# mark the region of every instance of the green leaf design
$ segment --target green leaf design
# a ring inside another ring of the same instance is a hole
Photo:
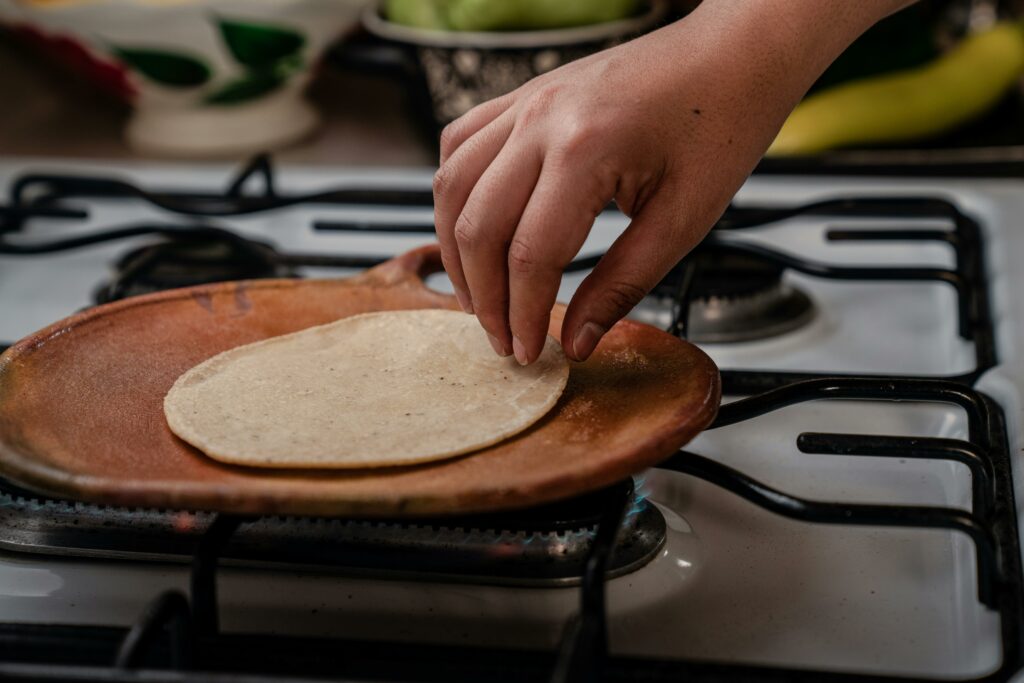
[[[207,104],[218,105],[230,105],[245,102],[259,97],[276,89],[286,80],[273,72],[250,72],[244,77],[230,82],[210,95],[204,100]]]
[[[224,40],[233,55],[238,62],[250,68],[265,68],[286,57],[296,54],[305,45],[305,38],[302,34],[292,30],[264,24],[258,24],[219,19],[218,24]]]
[[[283,79],[286,79],[303,68],[304,61],[301,55],[297,54],[282,59],[274,64],[272,68],[273,72]]]
[[[210,78],[210,70],[204,63],[195,58],[184,54],[141,48],[127,48],[113,47],[115,54],[130,67],[151,80],[167,86],[176,87],[193,87],[201,85]]]

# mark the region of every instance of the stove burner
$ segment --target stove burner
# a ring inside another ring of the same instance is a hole
[[[714,296],[702,297],[691,302],[689,313],[688,339],[697,343],[733,343],[756,340],[781,335],[800,328],[812,321],[816,313],[813,302],[805,293],[787,284],[780,282],[763,290],[744,295],[726,297]]]
[[[283,277],[295,276],[293,272],[283,264],[274,248],[269,244],[228,234],[205,235],[190,235],[185,234],[127,251],[115,264],[113,277],[98,288],[95,295],[96,303],[104,303],[132,296],[181,287],[232,280]]]
[[[756,340],[781,335],[805,326],[814,318],[816,311],[813,301],[805,293],[783,281],[784,267],[754,255],[729,250],[728,246],[705,244],[680,263],[631,316],[667,330],[673,326],[671,315],[672,304],[679,300],[680,290],[689,269],[694,275],[689,291],[689,313],[686,326],[686,338],[697,343],[733,343]]]
[[[222,555],[224,563],[239,566],[283,566],[343,574],[421,580],[533,586],[574,585],[580,583],[603,511],[627,486],[633,501],[624,518],[609,567],[609,576],[623,575],[643,566],[656,556],[666,541],[666,520],[655,506],[635,493],[631,480],[602,491],[526,510],[439,519],[403,520],[354,520],[293,517],[264,517],[240,526]],[[10,551],[63,556],[80,556],[153,561],[191,561],[197,542],[215,518],[212,513],[166,510],[132,509],[85,504],[41,497],[0,480],[0,548]]]
[[[731,251],[725,245],[700,249],[695,256],[696,275],[692,286],[687,331],[689,340],[699,343],[733,343],[761,339],[784,334],[808,324],[815,315],[814,303],[806,294],[782,281],[784,267],[753,255]]]

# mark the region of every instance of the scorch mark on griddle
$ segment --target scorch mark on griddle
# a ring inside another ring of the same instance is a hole
[[[209,294],[203,292],[193,293],[193,298],[199,306],[200,306],[210,313],[214,312],[212,298]]]
[[[243,315],[252,309],[252,303],[247,294],[247,285],[243,282],[239,282],[235,288],[234,297],[237,313],[236,317]]]

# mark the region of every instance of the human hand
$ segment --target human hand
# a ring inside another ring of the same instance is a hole
[[[883,0],[861,3],[779,0],[754,3],[707,0],[689,16],[654,33],[567,65],[535,79],[510,94],[478,106],[445,129],[442,136],[440,167],[434,179],[435,223],[445,266],[464,311],[477,314],[496,352],[530,364],[540,353],[563,270],[581,248],[597,215],[612,200],[632,221],[572,297],[562,324],[561,342],[569,358],[586,360],[607,330],[628,312],[706,234],[769,145],[790,110],[825,67],[854,38],[879,18],[906,1]]]

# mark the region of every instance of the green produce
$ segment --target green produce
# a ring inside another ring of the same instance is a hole
[[[446,30],[448,26],[443,7],[449,4],[449,0],[387,0],[385,4],[385,16],[391,21],[396,23],[419,28],[442,30]]]
[[[914,140],[945,132],[985,112],[1002,98],[1024,71],[1024,33],[1018,24],[1007,22],[968,37],[941,57],[920,67],[850,82],[822,91],[807,98],[792,112],[767,152],[771,156],[811,154],[843,146]]]
[[[559,28],[599,23],[619,19],[633,15],[638,10],[639,0],[387,0],[385,8],[388,19],[394,22],[421,28],[472,31],[523,30]]]
[[[605,22],[629,16],[636,11],[636,0],[456,0],[449,3],[448,16],[449,24],[453,30],[470,31],[558,28]]]

